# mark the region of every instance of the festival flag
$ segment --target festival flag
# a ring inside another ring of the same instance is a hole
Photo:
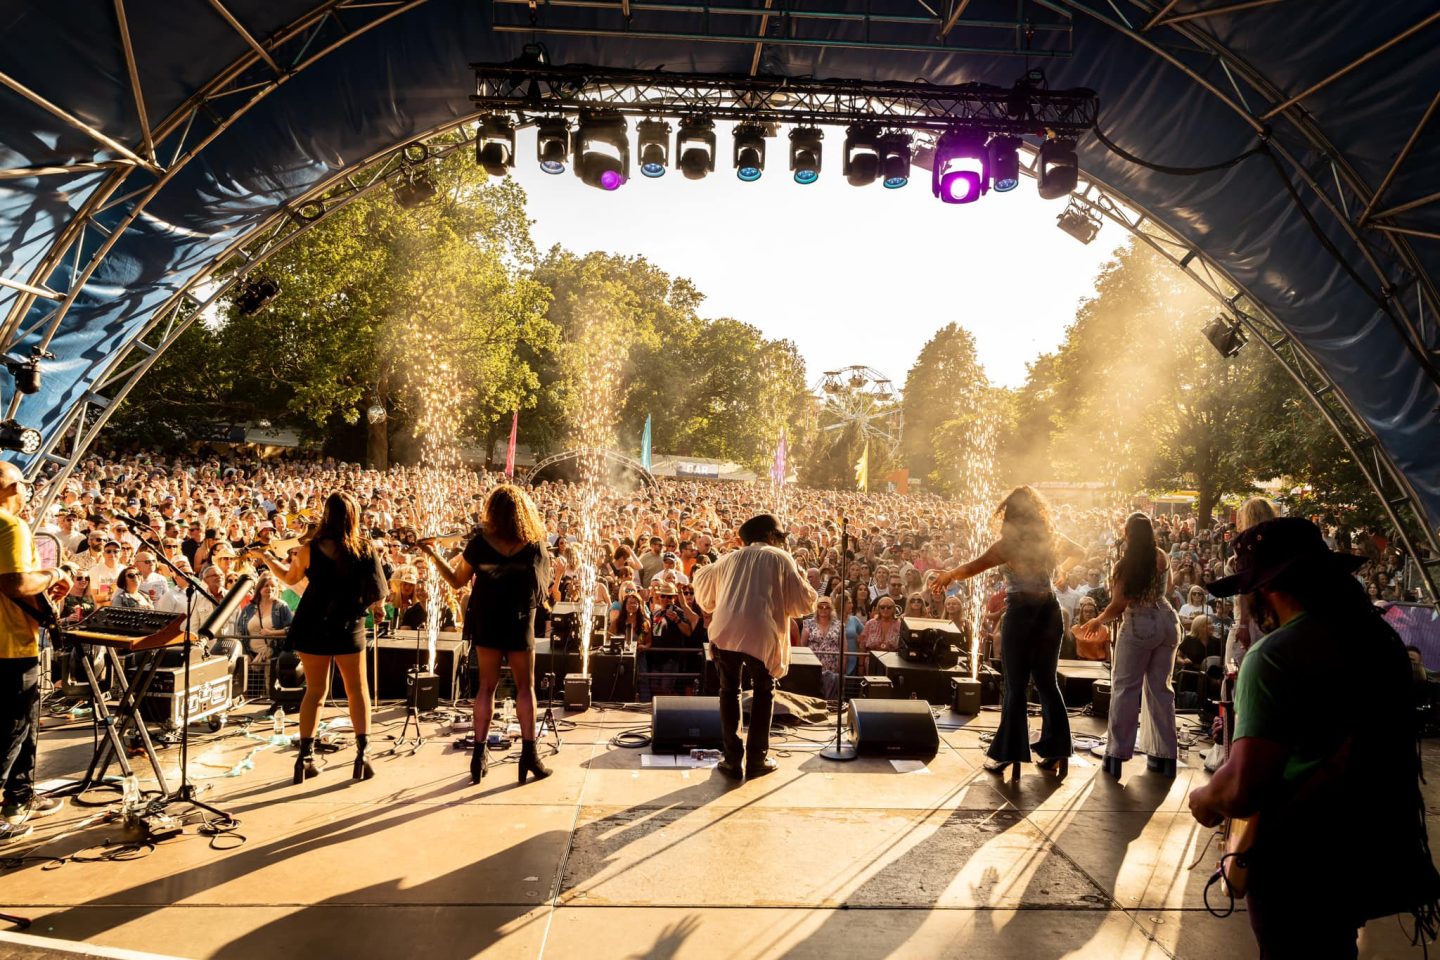
[[[652,461],[652,420],[651,415],[647,414],[641,440],[641,465],[647,470],[651,469]]]
[[[857,462],[855,468],[855,473],[857,488],[860,492],[868,491],[868,440],[867,440],[861,456]]]
[[[518,431],[518,409],[513,413],[512,425],[507,448],[505,471],[506,476],[514,478],[516,448]]]
[[[777,485],[783,487],[785,483],[787,452],[787,441],[783,426],[782,431],[776,451],[771,473],[771,479]]]

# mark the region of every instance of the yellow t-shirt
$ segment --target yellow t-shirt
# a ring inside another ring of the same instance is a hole
[[[31,530],[26,523],[8,510],[0,509],[0,574],[37,572],[40,568]],[[0,659],[37,657],[39,628],[35,620],[7,596],[0,594]],[[44,602],[41,597],[34,602]]]

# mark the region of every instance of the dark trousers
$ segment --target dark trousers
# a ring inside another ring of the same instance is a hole
[[[40,671],[38,658],[0,658],[0,785],[5,803],[28,804],[32,798],[39,722],[40,690]]]
[[[747,769],[757,768],[767,759],[769,734],[773,713],[773,697],[775,681],[762,661],[750,655],[714,647],[713,652],[719,676],[721,725],[725,760],[739,767],[743,756]],[[738,732],[741,716],[741,686],[742,668],[747,675],[753,690],[752,710],[746,740],[743,746]]]
[[[1358,957],[1358,926],[1340,911],[1323,909],[1326,899],[1335,895],[1333,888],[1310,886],[1300,890],[1289,889],[1293,875],[1286,869],[1276,890],[1254,890],[1255,877],[1252,872],[1252,888],[1246,899],[1248,917],[1259,948],[1261,960],[1281,960],[1293,957],[1341,960]],[[1316,876],[1327,876],[1324,870]]]
[[[1057,672],[1063,625],[1059,604],[1053,596],[1030,598],[1013,596],[1008,598],[1001,631],[1001,655],[1004,689],[1000,724],[988,752],[989,759],[1004,762],[1030,762],[1032,758],[1027,719],[1027,684],[1033,681],[1042,708],[1042,736],[1032,749],[1042,758],[1067,757],[1073,750],[1066,706],[1059,688]]]

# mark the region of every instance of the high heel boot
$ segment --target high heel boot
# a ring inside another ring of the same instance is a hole
[[[1103,771],[1117,781],[1122,777],[1124,760],[1106,755],[1103,760]]]
[[[487,752],[488,744],[484,738],[476,738],[470,761],[470,771],[472,784],[478,784],[488,769],[488,756]]]
[[[366,780],[373,778],[375,774],[367,755],[368,751],[368,734],[356,734],[356,755],[353,770],[353,779]]]
[[[549,776],[552,771],[542,763],[538,756],[535,740],[522,740],[522,750],[519,762],[519,784],[525,784],[527,773],[532,774],[537,781]]]
[[[1058,779],[1063,780],[1068,774],[1068,757],[1059,757],[1039,760],[1035,765],[1042,771],[1055,773]]]
[[[300,738],[299,743],[299,753],[295,763],[293,783],[299,784],[303,781],[318,776],[320,769],[316,763],[314,751],[314,738]]]
[[[1020,762],[999,761],[991,759],[987,759],[983,765],[986,772],[1003,775],[1008,771],[1012,779],[1018,779],[1020,775]]]
[[[1177,775],[1177,760],[1173,758],[1164,758],[1151,756],[1147,760],[1147,769],[1152,772],[1156,772],[1167,778],[1174,779]]]

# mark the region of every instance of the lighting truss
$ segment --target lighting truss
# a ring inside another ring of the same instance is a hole
[[[938,132],[968,126],[995,134],[1040,136],[1046,133],[1073,139],[1095,127],[1098,98],[1091,89],[1045,90],[1023,85],[1011,88],[980,84],[942,85],[919,82],[842,80],[732,74],[699,74],[574,65],[555,66],[526,57],[510,63],[472,63],[477,86],[472,101],[485,112],[551,116],[599,111],[639,118],[669,116],[804,125],[873,125],[883,128]],[[1016,96],[1024,97],[1028,109],[1016,110]]]

